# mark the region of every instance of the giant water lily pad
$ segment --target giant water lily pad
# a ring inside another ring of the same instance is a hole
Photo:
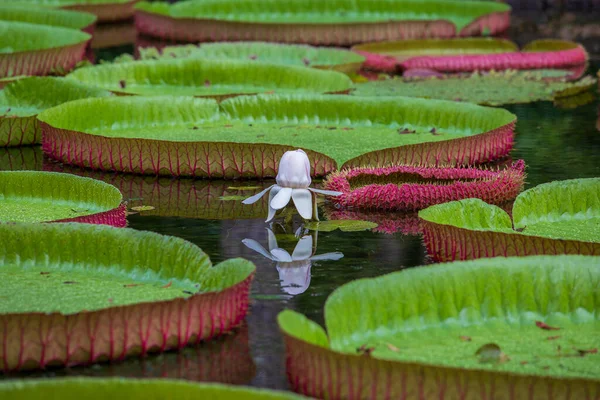
[[[600,178],[589,178],[553,182],[537,186],[522,193],[516,198],[512,212],[512,219],[504,210],[477,199],[470,199],[433,206],[420,212],[419,217],[423,220],[425,243],[429,253],[435,260],[444,261],[485,257],[542,254],[577,254],[596,255],[600,254]]]
[[[143,397],[148,400],[159,400],[176,397],[180,400],[213,399],[218,400],[230,400],[235,399],[246,400],[299,400],[305,398],[288,392],[281,392],[262,389],[248,388],[215,384],[200,384],[176,380],[160,379],[139,380],[131,379],[107,379],[70,378],[66,379],[16,381],[0,383],[0,395],[7,400],[14,400],[38,398],[61,399],[67,400],[85,398],[91,400],[110,398],[116,400],[126,400]]]
[[[347,92],[352,86],[352,82],[346,75],[331,71],[321,71],[302,67],[282,66],[230,60],[181,59],[183,60],[153,60],[130,63],[101,65],[79,69],[68,75],[69,78],[119,93],[146,95],[187,95],[222,99],[240,94],[273,93],[314,93]]]
[[[466,38],[462,39],[434,39],[368,43],[355,46],[352,49],[367,57],[366,68],[394,72],[399,69],[404,71],[424,69],[444,73],[456,73],[480,70],[547,70],[572,71],[572,78],[579,78],[586,68],[588,57],[584,47],[574,42],[559,40],[535,40],[519,50],[516,44],[507,40],[491,38]]]
[[[97,16],[99,22],[112,22],[129,19],[133,16],[134,11],[133,6],[139,0],[19,0],[19,3],[33,7],[55,7],[91,13]]]
[[[0,223],[7,222],[46,222],[51,221],[62,222],[73,221],[71,222],[101,223],[121,227],[126,225],[125,206],[122,202],[122,195],[116,187],[94,179],[78,177],[73,175],[47,172],[21,171],[0,171]]]
[[[325,305],[325,322],[327,333],[317,324],[294,311],[283,311],[277,318],[284,335],[287,351],[287,372],[293,390],[319,398],[401,398],[413,393],[425,398],[447,399],[466,398],[501,398],[509,393],[515,398],[592,398],[600,392],[600,355],[598,351],[598,286],[600,282],[600,257],[572,256],[537,256],[520,258],[494,258],[409,269],[372,279],[361,279],[342,286],[329,297]]]
[[[443,37],[480,35],[484,32],[497,33],[508,28],[510,21],[510,7],[504,4],[489,2],[430,1],[410,0],[373,1],[365,0],[334,0],[322,1],[316,0],[283,2],[276,0],[204,0],[200,1],[186,1],[175,4],[141,2],[136,5],[136,27],[140,33],[161,38],[193,42],[255,40],[277,42],[342,45],[379,40],[394,40],[419,37]]]
[[[241,259],[232,259],[213,267],[208,257],[201,249],[181,239],[128,229],[117,229],[100,225],[78,224],[0,224],[0,255],[2,280],[0,313],[1,341],[14,344],[4,348],[0,363],[0,369],[9,370],[29,369],[54,365],[86,364],[108,359],[119,359],[129,355],[181,347],[222,334],[240,323],[247,311],[249,286],[255,269],[251,262]]]
[[[0,4],[0,20],[11,21],[16,21],[60,27],[84,30],[89,33],[92,33],[97,18],[91,14],[74,11],[33,7],[30,5],[20,3],[14,4]]]
[[[538,101],[552,101],[558,98],[570,96],[587,91],[596,85],[597,79],[587,76],[576,82],[570,82],[544,79],[544,75],[533,72],[522,74],[515,71],[506,72],[483,74],[475,73],[467,77],[445,78],[409,79],[397,78],[357,84],[353,94],[360,96],[402,96],[450,100],[497,106],[504,104],[526,103]]]
[[[62,78],[48,77],[32,77],[19,80],[8,85],[0,92],[0,147],[11,146],[16,146],[39,143],[41,138],[41,131],[36,116],[42,110],[56,106],[68,101],[89,97],[100,97],[111,96],[110,92]]]
[[[333,197],[331,201],[343,208],[356,209],[374,209],[392,211],[415,211],[432,205],[465,198],[476,197],[494,204],[500,204],[514,199],[523,188],[525,176],[524,171],[525,163],[521,160],[502,170],[493,170],[474,168],[448,168],[399,165],[383,168],[371,168],[367,167],[350,169],[330,174],[324,184],[326,189],[343,193],[339,196]]]
[[[46,75],[58,70],[68,71],[83,59],[86,45],[91,36],[86,33],[73,29],[21,22],[5,21],[0,20],[0,78],[24,75]]]
[[[307,151],[314,176],[322,176],[339,167],[396,163],[431,165],[473,164],[505,156],[512,146],[514,115],[504,110],[480,107],[474,105],[404,98],[365,98],[338,96],[265,95],[261,96],[244,96],[227,100],[219,105],[211,100],[177,97],[120,97],[101,99],[86,99],[67,103],[39,114],[44,133],[43,146],[45,153],[62,162],[90,168],[148,174],[211,177],[275,177],[278,161],[285,151],[301,148]]]
[[[305,45],[294,45],[277,43],[255,42],[228,42],[224,43],[209,43],[197,45],[166,46],[160,52],[154,47],[139,49],[139,59],[161,59],[184,58],[251,60],[258,62],[311,67],[322,69],[331,69],[346,73],[356,72],[361,66],[365,59],[364,57],[351,51],[343,49],[316,47]]]

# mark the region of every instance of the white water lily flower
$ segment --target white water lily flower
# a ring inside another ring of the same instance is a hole
[[[305,235],[300,239],[291,255],[285,250],[278,247],[277,240],[273,232],[267,228],[269,250],[268,251],[259,243],[252,239],[245,239],[241,241],[249,248],[259,253],[270,260],[277,262],[276,267],[279,273],[282,288],[287,294],[296,295],[302,293],[307,290],[310,284],[311,276],[310,270],[314,260],[340,260],[344,255],[340,252],[336,252],[319,255],[313,255],[316,251],[316,232],[314,243],[312,235]]]
[[[315,193],[332,196],[338,196],[342,194],[341,192],[322,190],[308,187],[311,185],[310,164],[308,157],[303,150],[298,149],[294,151],[287,151],[281,158],[276,179],[277,184],[271,186],[257,194],[246,199],[241,203],[246,204],[254,204],[269,191],[269,207],[268,216],[265,222],[270,222],[274,217],[277,210],[283,209],[292,200],[299,213],[303,218],[308,220],[313,219],[318,220],[318,213]]]

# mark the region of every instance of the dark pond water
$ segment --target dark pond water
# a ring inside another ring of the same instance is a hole
[[[418,235],[414,215],[361,216],[381,222],[380,232],[323,232],[319,234],[315,254],[341,252],[345,256],[338,260],[313,261],[311,265],[278,265],[246,247],[241,241],[250,237],[267,247],[267,233],[262,210],[242,211],[243,219],[221,219],[242,207],[238,202],[219,201],[218,196],[237,194],[226,187],[243,185],[238,182],[211,182],[97,174],[70,169],[64,171],[101,178],[120,187],[132,204],[153,205],[156,210],[129,216],[130,227],[181,237],[199,245],[216,262],[233,257],[245,257],[257,264],[257,272],[252,291],[252,306],[245,326],[225,338],[182,351],[112,364],[100,364],[83,368],[58,369],[32,374],[15,375],[20,377],[77,375],[180,378],[203,381],[214,381],[286,389],[283,345],[276,323],[276,316],[284,308],[294,309],[323,324],[323,305],[328,295],[339,286],[354,279],[377,276],[394,271],[427,263],[421,239]],[[560,109],[547,102],[507,107],[518,116],[516,143],[512,158],[526,160],[528,167],[527,187],[554,180],[600,176],[600,121],[598,101],[572,109]],[[0,150],[0,169],[27,169],[64,170],[61,166],[44,159],[39,148]],[[301,221],[293,220],[285,229],[287,236],[279,235],[280,246],[292,251],[296,245],[291,236]],[[120,50],[97,53],[100,58],[113,56]],[[322,208],[321,214],[330,215],[337,210]],[[284,226],[277,225],[272,228],[282,234]],[[209,212],[215,219],[202,219]],[[592,65],[593,73],[599,67]]]

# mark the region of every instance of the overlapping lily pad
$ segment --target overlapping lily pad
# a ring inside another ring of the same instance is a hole
[[[0,92],[0,147],[26,145],[39,143],[41,138],[41,131],[35,115],[47,108],[56,106],[68,101],[90,97],[100,97],[111,96],[110,92],[85,85],[75,81],[51,77],[32,77],[19,80],[8,85]]]
[[[0,78],[10,77],[22,75],[47,75],[58,69],[68,71],[83,59],[86,45],[91,36],[81,31],[73,29],[22,22],[0,21]]]
[[[598,314],[598,286],[600,282],[600,257],[578,256],[536,256],[516,258],[494,258],[409,269],[372,279],[361,279],[342,286],[329,297],[325,305],[325,321],[327,333],[317,324],[294,311],[283,311],[277,319],[284,334],[287,352],[287,373],[293,390],[319,398],[346,398],[350,399],[401,398],[413,394],[425,398],[447,399],[466,398],[500,398],[508,394],[515,398],[535,398],[554,399],[571,398],[592,399],[600,393],[600,355],[597,350]]]
[[[449,168],[419,167],[403,165],[383,168],[353,168],[329,175],[324,185],[326,189],[343,193],[332,198],[332,202],[344,208],[374,209],[392,211],[416,211],[440,203],[473,197],[479,198],[492,204],[500,204],[514,199],[522,190],[525,177],[525,163],[521,160],[504,170],[490,170],[474,168]]]
[[[356,84],[356,90],[352,93],[359,96],[402,96],[450,100],[496,106],[506,104],[526,103],[538,101],[551,101],[561,98],[571,96],[588,91],[595,86],[597,82],[595,78],[587,76],[576,82],[570,82],[544,79],[544,73],[540,72],[519,73],[515,71],[497,72],[492,72],[484,74],[474,73],[468,77],[412,79],[397,78]]]
[[[96,223],[121,227],[126,226],[125,205],[122,201],[122,196],[118,189],[111,185],[93,179],[78,177],[73,175],[47,172],[25,171],[0,171],[0,223],[11,222],[73,222]]]
[[[419,217],[423,220],[424,238],[428,252],[433,259],[440,261],[460,260],[484,257],[505,256],[521,256],[539,254],[575,254],[600,255],[600,178],[589,178],[553,182],[540,185],[519,195],[515,201],[512,212],[512,219],[504,210],[477,199],[470,199],[433,206],[420,212]]]
[[[506,156],[512,145],[515,116],[505,110],[479,107],[474,105],[404,98],[364,98],[345,96],[262,95],[237,97],[218,104],[211,100],[177,97],[121,97],[72,101],[38,115],[44,133],[43,148],[45,153],[62,162],[90,168],[146,174],[209,177],[275,177],[278,161],[285,151],[300,148],[306,150],[311,162],[313,176],[322,176],[340,167],[366,165],[409,164],[450,166],[484,162]]]
[[[182,60],[153,60],[130,63],[101,65],[79,69],[68,75],[68,78],[107,89],[117,93],[147,95],[187,95],[223,99],[242,94],[273,93],[338,93],[347,92],[352,86],[352,82],[346,75],[331,71],[322,71],[301,67],[283,66],[231,60],[180,59]]]
[[[371,41],[392,40],[415,38],[466,36],[480,35],[484,33],[496,34],[508,28],[510,21],[510,8],[507,4],[474,1],[470,2],[429,0],[425,2],[418,0],[371,1],[367,0],[316,0],[283,2],[276,0],[204,0],[180,2],[172,5],[164,3],[139,2],[136,6],[135,21],[137,30],[144,34],[165,39],[192,42],[253,40],[277,42],[337,45],[347,45]]]
[[[92,14],[73,11],[33,7],[19,2],[15,4],[0,4],[0,20],[11,21],[16,21],[60,27],[83,30],[91,34],[94,30],[94,26],[97,18]]]
[[[66,400],[85,398],[92,400],[110,398],[116,400],[124,400],[142,397],[148,400],[158,400],[170,398],[176,395],[179,400],[209,399],[222,400],[238,399],[243,400],[298,400],[306,398],[287,392],[281,392],[262,389],[248,388],[215,384],[197,384],[183,381],[159,379],[142,380],[128,379],[106,379],[70,378],[55,380],[34,380],[0,383],[0,393],[3,399],[9,400],[28,399],[37,397],[52,398],[60,398]]]
[[[0,224],[0,251],[2,282],[0,312],[0,340],[13,345],[3,348],[0,360],[0,369],[11,370],[42,368],[48,365],[73,365],[120,359],[132,355],[177,348],[225,333],[240,323],[247,312],[249,287],[255,269],[252,263],[242,259],[232,259],[213,267],[208,257],[201,249],[181,239],[140,231],[85,224]]]
[[[208,59],[222,59],[249,60],[284,65],[290,65],[312,67],[322,69],[331,69],[346,73],[354,73],[360,68],[365,59],[362,55],[344,49],[316,47],[305,45],[294,45],[277,43],[257,42],[228,42],[223,43],[209,43],[197,45],[166,46],[161,51],[154,47],[139,49],[139,59],[152,59],[195,58]]]
[[[574,42],[559,40],[535,40],[519,50],[516,44],[507,40],[491,38],[465,38],[463,39],[435,39],[369,43],[357,45],[352,49],[367,57],[366,68],[391,72],[423,69],[447,74],[476,71],[505,70],[555,70],[568,72],[572,79],[578,79],[585,70],[588,59],[587,53],[582,46]]]
[[[55,7],[91,13],[97,16],[99,22],[112,22],[129,19],[133,16],[134,10],[134,4],[139,0],[19,0],[19,3],[29,5],[32,7]]]

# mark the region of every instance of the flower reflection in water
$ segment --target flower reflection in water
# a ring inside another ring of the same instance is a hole
[[[280,282],[283,290],[287,293],[293,295],[301,294],[307,290],[310,284],[312,261],[338,260],[344,257],[341,252],[335,252],[316,255],[318,233],[316,231],[311,234],[306,234],[301,237],[297,243],[291,255],[289,252],[278,246],[277,239],[272,230],[267,228],[268,242],[268,250],[263,247],[260,243],[252,239],[245,239],[241,242],[251,249],[259,253],[270,260],[277,262],[276,267],[279,273]],[[302,229],[299,229],[297,235],[298,237]]]

